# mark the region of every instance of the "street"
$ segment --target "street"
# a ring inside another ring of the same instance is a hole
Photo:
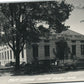
[[[11,76],[11,74],[8,74],[6,73],[0,76],[0,80],[1,84],[23,84],[36,83],[41,83],[45,82],[43,83],[54,82],[64,82],[68,81],[66,82],[75,81],[84,81],[84,71],[82,70],[78,71],[72,71],[64,73],[56,74],[49,74],[35,75],[30,75],[16,76]]]

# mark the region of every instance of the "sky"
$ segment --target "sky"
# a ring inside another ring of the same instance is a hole
[[[84,19],[84,0],[66,0],[66,2],[74,5],[74,9],[71,13],[70,17],[69,18],[65,23],[65,24],[70,26],[70,29],[75,31],[84,35],[84,21],[82,23],[82,19],[83,21]]]
[[[70,27],[70,29],[79,33],[83,34],[84,36],[84,21],[83,22],[79,22],[83,20],[84,20],[84,4],[84,0],[66,0],[67,3],[73,4],[75,8],[74,9],[71,13],[71,15],[70,15],[68,20],[66,20],[65,25],[71,26]],[[46,0],[0,0],[0,2],[5,2],[3,1],[8,2],[13,2],[17,1],[15,2],[20,1],[18,2],[22,1],[20,2],[25,1],[25,2],[28,1],[48,1]],[[56,1],[60,1],[62,0],[58,0]],[[50,1],[52,0],[47,0]]]

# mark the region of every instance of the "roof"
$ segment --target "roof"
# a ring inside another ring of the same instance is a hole
[[[60,32],[62,33],[60,34],[72,35],[83,35],[72,30],[68,29],[68,30]]]
[[[57,33],[53,34],[53,38],[57,38],[55,37],[59,38],[63,36],[64,38],[74,40],[84,40],[84,35],[83,35],[72,30],[68,29],[68,30],[60,32],[62,33]]]

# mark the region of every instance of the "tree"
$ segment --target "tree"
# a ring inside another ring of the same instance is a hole
[[[18,71],[19,71],[20,58],[19,55],[21,51],[22,51],[25,44],[28,39],[29,44],[32,40],[34,42],[39,40],[38,35],[39,37],[39,34],[37,30],[36,30],[34,26],[35,26],[35,23],[33,18],[32,20],[31,13],[33,13],[29,11],[31,11],[31,9],[27,7],[28,3],[11,3],[7,4],[1,4],[1,11],[4,15],[5,16],[1,17],[3,21],[4,17],[6,19],[2,22],[4,23],[1,23],[2,29],[1,31],[4,32],[4,35],[0,37],[2,37],[2,42],[3,40],[5,44],[6,42],[12,50],[13,50],[15,58],[16,64],[15,68],[17,72]],[[33,32],[33,36],[32,34]]]
[[[38,2],[22,3],[9,3],[1,4],[1,12],[2,12],[4,16],[2,17],[0,17],[2,21],[4,19],[3,23],[1,20],[1,24],[2,28],[1,31],[5,32],[4,33],[4,35],[0,38],[4,38],[4,42],[8,43],[8,44],[12,50],[13,50],[16,61],[16,71],[20,69],[19,68],[20,60],[19,55],[23,48],[25,43],[26,43],[27,40],[29,43],[34,42],[36,42],[40,40],[40,38],[39,37],[43,35],[43,31],[45,33],[44,36],[46,36],[46,30],[49,34],[51,31],[52,30],[56,30],[54,31],[60,33],[62,31],[67,29],[68,27],[63,24],[64,21],[69,18],[70,12],[71,12],[73,8],[72,5],[68,4],[66,4],[64,0],[60,3],[56,1],[48,2],[50,1],[42,2]],[[45,21],[49,26],[49,28],[47,29],[43,29],[45,28],[41,26],[37,28],[36,24],[38,24],[38,22],[42,22]]]
[[[30,4],[31,8],[33,6],[35,7],[31,10],[34,11],[33,14],[34,12],[33,17],[36,19],[34,20],[42,21],[46,21],[47,24],[49,24],[49,29],[52,30],[52,29],[56,31],[55,32],[59,33],[63,31],[64,30],[65,30],[70,26],[65,26],[65,24],[63,24],[69,17],[70,13],[73,9],[73,6],[69,4],[66,4],[65,0],[62,0],[62,2],[52,1],[54,2],[49,1],[51,2],[47,1],[49,2],[43,2],[33,3],[33,5]]]

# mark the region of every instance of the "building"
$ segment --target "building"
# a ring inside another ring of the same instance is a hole
[[[4,66],[8,63],[13,62],[15,62],[15,58],[12,50],[8,45],[4,45],[0,46],[0,65]],[[20,54],[20,64],[24,62],[28,63],[27,62],[26,55],[26,49],[24,45],[24,48],[22,52]]]
[[[71,30],[66,30],[68,31],[64,31],[60,34],[54,34],[48,38],[49,39],[43,37],[39,43],[33,43],[30,45],[26,44],[23,50],[20,54],[20,63],[24,62],[28,63],[32,63],[34,60],[35,59],[39,60],[39,64],[40,63],[44,61],[50,60],[52,63],[55,58],[55,54],[53,53],[53,49],[56,49],[55,41],[56,43],[57,39],[63,38],[62,37],[65,39],[66,39],[67,42],[71,52],[73,55],[75,60],[76,59],[84,59],[84,35],[82,35],[78,33]],[[13,52],[9,47],[5,45],[6,46],[0,46],[0,64],[4,66],[6,64],[11,62],[12,60],[14,63],[15,59],[13,53]],[[69,54],[68,59],[71,59],[71,55],[70,56]]]

